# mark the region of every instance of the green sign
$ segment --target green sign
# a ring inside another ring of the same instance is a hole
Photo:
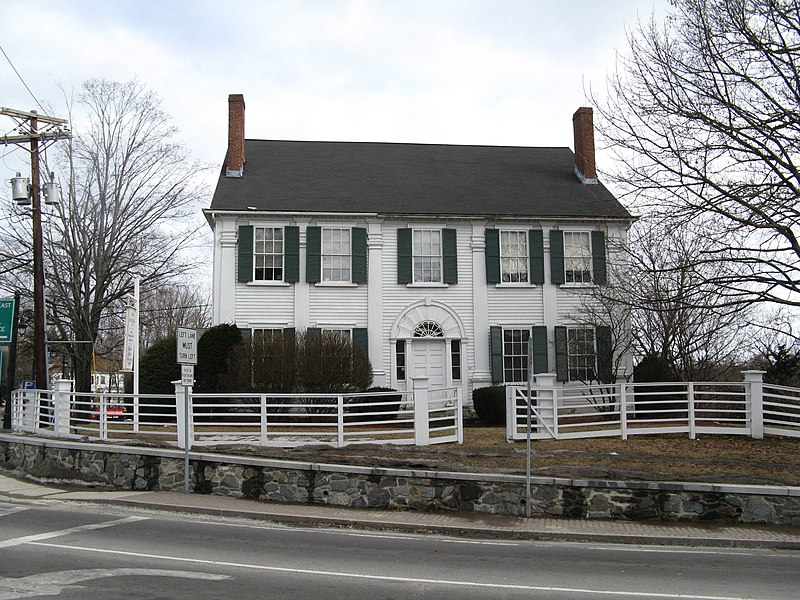
[[[0,300],[0,343],[9,343],[12,341],[12,337],[14,324],[14,298],[4,298]]]

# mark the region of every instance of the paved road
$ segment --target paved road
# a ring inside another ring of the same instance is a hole
[[[495,541],[337,529],[295,528],[228,518],[195,516],[85,504],[0,502],[0,600],[43,597],[70,599],[120,598],[175,599],[264,598],[296,599],[334,597],[359,599],[418,598],[546,598],[551,599],[594,598],[797,599],[800,579],[800,551],[718,550],[517,541]]]

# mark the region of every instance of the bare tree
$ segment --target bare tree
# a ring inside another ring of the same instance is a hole
[[[141,331],[140,348],[145,351],[154,341],[175,334],[178,327],[182,326],[203,329],[208,327],[211,322],[210,300],[199,285],[193,285],[170,283],[151,289],[143,289],[140,305],[140,325]]]
[[[679,224],[692,224],[704,242],[691,257],[692,264],[735,263],[737,268],[715,269],[709,282],[718,288],[717,305],[767,301],[800,306],[800,206],[797,201],[800,190],[800,117],[800,11],[794,0],[674,0],[663,26],[652,20],[639,24],[629,35],[629,53],[619,59],[617,72],[609,79],[609,97],[605,103],[597,101],[599,133],[625,165],[612,177],[646,209]]]
[[[124,83],[90,79],[70,108],[87,113],[85,129],[73,122],[74,137],[57,160],[68,168],[69,178],[60,207],[48,217],[45,232],[48,321],[62,339],[83,342],[66,346],[73,364],[77,391],[90,391],[93,348],[114,348],[114,340],[103,340],[107,330],[116,330],[113,314],[125,296],[132,291],[134,277],[140,277],[144,288],[158,289],[189,271],[198,260],[181,251],[198,235],[201,227],[195,207],[204,194],[198,176],[203,168],[190,160],[188,150],[175,140],[177,132],[162,109],[159,97],[136,81]],[[16,286],[23,283],[27,258],[23,248],[30,243],[23,234],[7,239],[2,254],[9,269],[6,274],[17,279]]]
[[[721,274],[730,272],[727,263],[697,263],[694,258],[704,250],[705,240],[686,228],[664,228],[661,223],[642,219],[631,229],[627,244],[610,247],[617,259],[609,262],[609,285],[573,290],[584,295],[573,320],[586,325],[609,327],[615,356],[631,351],[638,359],[648,356],[658,356],[674,375],[686,381],[717,379],[749,351],[754,311],[750,305],[720,303],[718,287],[714,282]]]

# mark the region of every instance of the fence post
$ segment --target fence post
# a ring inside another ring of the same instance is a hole
[[[266,446],[268,439],[268,430],[267,407],[267,400],[265,394],[260,394],[260,442],[262,446]]]
[[[183,449],[187,448],[188,417],[187,410],[187,404],[185,400],[186,391],[180,380],[172,382],[175,387],[176,426],[177,436],[177,443],[179,448]]]
[[[750,415],[750,427],[751,437],[755,439],[763,439],[764,435],[763,394],[763,376],[766,371],[754,370],[742,371],[746,387],[746,392]]]
[[[695,412],[695,404],[694,383],[690,381],[687,386],[687,395],[689,436],[691,440],[696,439],[697,435],[696,430],[697,426]]]
[[[343,397],[340,393],[337,397],[337,447],[344,447],[344,402]]]
[[[426,446],[430,444],[430,439],[429,430],[430,426],[429,419],[429,400],[428,377],[412,377],[414,401],[414,423],[415,445],[420,446]]]
[[[624,376],[617,376],[617,380],[616,382],[619,387],[620,393],[620,420],[621,440],[628,440],[627,421],[627,382]]]
[[[54,432],[57,437],[65,437],[70,432],[70,416],[71,410],[70,393],[72,389],[72,380],[56,380],[53,382],[54,420]]]
[[[462,388],[459,386],[456,390],[456,408],[457,406],[456,415],[457,443],[463,444],[463,417],[462,394]]]

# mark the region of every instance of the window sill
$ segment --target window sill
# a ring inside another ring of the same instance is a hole
[[[316,287],[328,287],[343,288],[358,287],[359,284],[354,283],[350,282],[317,282],[313,284]]]
[[[405,284],[407,288],[446,288],[450,287],[450,284],[438,282],[416,282],[414,283]]]
[[[493,284],[495,288],[522,288],[524,289],[537,287],[537,284],[534,284],[526,282],[506,282],[502,283]]]
[[[596,284],[592,282],[585,283],[567,283],[559,284],[559,288],[592,288],[596,287]]]
[[[281,281],[264,281],[259,280],[255,281],[246,282],[248,286],[261,287],[289,287],[293,284],[287,282]]]

